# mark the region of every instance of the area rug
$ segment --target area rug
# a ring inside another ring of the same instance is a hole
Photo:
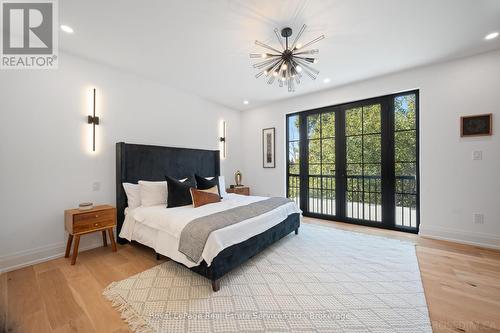
[[[290,234],[221,279],[221,290],[213,293],[209,281],[177,263],[169,261],[124,280],[110,284],[103,293],[121,313],[133,332],[305,332],[432,332],[414,245],[406,242],[314,225],[302,225],[299,235]]]

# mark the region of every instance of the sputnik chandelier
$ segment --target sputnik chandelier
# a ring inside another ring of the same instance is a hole
[[[304,73],[315,81],[320,72],[309,65],[317,63],[317,58],[312,57],[320,52],[318,49],[305,50],[304,49],[325,38],[324,34],[303,45],[298,42],[306,27],[304,24],[295,38],[290,46],[289,39],[292,35],[292,29],[288,27],[281,30],[281,38],[278,33],[278,29],[273,30],[281,46],[282,51],[256,40],[255,44],[266,49],[266,53],[254,53],[250,54],[250,58],[257,59],[266,59],[262,61],[254,64],[252,66],[260,71],[254,76],[258,78],[262,76],[266,78],[268,84],[272,84],[277,80],[280,87],[287,86],[289,92],[295,92],[295,84],[299,84]]]

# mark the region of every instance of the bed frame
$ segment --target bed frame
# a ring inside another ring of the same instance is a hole
[[[122,184],[123,182],[136,183],[140,180],[155,181],[163,181],[167,175],[180,179],[196,174],[205,177],[220,175],[220,156],[218,150],[207,150],[132,144],[121,142],[116,144],[116,191],[117,223],[117,239],[120,244],[124,244],[129,241],[118,236],[121,230],[124,220],[124,211],[127,206],[127,199]],[[193,271],[211,280],[213,290],[218,291],[220,287],[220,278],[230,271],[243,263],[269,246],[293,231],[297,234],[300,226],[300,214],[292,214],[286,219],[270,229],[243,242],[234,245],[221,251],[213,260],[211,265],[207,266],[206,262],[202,261],[200,265],[189,268]]]

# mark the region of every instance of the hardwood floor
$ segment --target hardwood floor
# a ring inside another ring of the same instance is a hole
[[[110,282],[120,280],[159,264],[151,250],[139,245],[118,246],[118,252],[114,253],[107,248],[100,248],[80,253],[76,266],[70,266],[69,259],[61,258],[0,275],[0,333],[8,332],[129,332],[128,327],[122,320],[118,312],[112,308],[110,303],[102,297],[102,291]],[[500,332],[500,252],[476,247],[420,238],[416,235],[307,218],[302,222],[325,225],[335,228],[410,241],[416,244],[419,263],[427,301],[434,332]]]

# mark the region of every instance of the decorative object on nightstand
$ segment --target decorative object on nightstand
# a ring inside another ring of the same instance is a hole
[[[83,211],[90,210],[94,208],[93,203],[87,202],[83,203],[80,203],[79,206],[79,210]]]
[[[235,180],[236,186],[242,186],[242,174],[238,169],[235,173]]]
[[[242,195],[250,195],[250,188],[247,186],[239,185],[241,186],[234,185],[230,185],[230,188],[226,189],[227,194],[228,193],[232,193]]]
[[[107,242],[106,231],[108,234],[110,239],[113,253],[117,250],[113,231],[113,229],[116,225],[116,208],[109,205],[101,205],[83,211],[79,209],[71,209],[65,211],[65,229],[69,234],[66,248],[65,257],[68,258],[70,253],[72,243],[74,238],[73,252],[72,254],[71,265],[75,264],[78,253],[78,249],[81,235],[102,231],[103,245],[107,247]]]

